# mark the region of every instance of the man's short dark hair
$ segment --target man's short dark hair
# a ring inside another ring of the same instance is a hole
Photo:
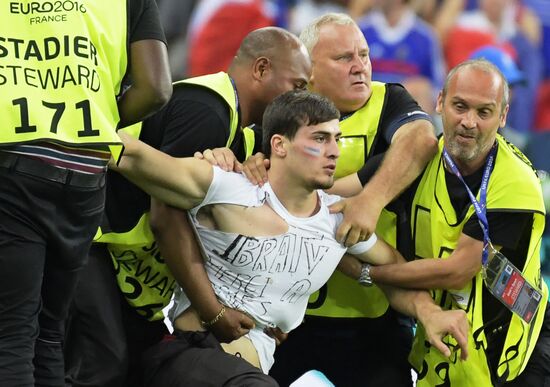
[[[263,151],[268,158],[271,154],[271,139],[273,135],[278,134],[283,135],[290,140],[292,140],[300,127],[304,126],[315,125],[340,118],[340,114],[338,110],[330,100],[318,94],[301,90],[292,90],[281,95],[276,98],[269,104],[264,113],[263,118]]]

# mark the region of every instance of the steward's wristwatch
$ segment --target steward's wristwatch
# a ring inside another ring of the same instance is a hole
[[[372,286],[373,282],[371,277],[370,275],[370,271],[371,265],[367,263],[362,263],[361,273],[358,279],[358,283],[363,286],[367,287]]]

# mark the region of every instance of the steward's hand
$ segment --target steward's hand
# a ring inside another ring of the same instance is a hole
[[[261,186],[268,181],[267,176],[267,170],[269,169],[270,165],[269,159],[266,159],[263,153],[259,152],[254,155],[250,156],[242,165],[242,170],[246,176],[253,184]]]
[[[264,331],[267,335],[275,339],[276,343],[277,346],[287,339],[288,335],[288,333],[283,332],[280,328],[276,327],[272,328],[265,328]]]
[[[423,325],[426,332],[426,337],[430,344],[439,350],[445,357],[450,357],[453,351],[461,350],[460,358],[465,361],[468,356],[468,338],[469,324],[466,313],[461,310],[443,310],[439,309],[428,313],[420,320]]]
[[[212,165],[218,166],[225,171],[232,171],[241,173],[242,169],[242,165],[236,158],[232,151],[226,147],[221,148],[207,149],[202,152],[195,152],[194,157],[199,159],[203,159],[207,161]]]
[[[355,257],[349,254],[344,254],[339,263],[337,268],[340,272],[354,280],[358,280],[361,274],[362,266],[362,262]]]
[[[336,237],[337,241],[341,242],[346,246],[350,246],[362,241],[367,240],[371,234],[375,232],[376,227],[382,208],[379,207],[364,200],[361,194],[340,201],[334,204],[329,207],[331,213],[336,213],[340,212],[345,216],[337,230]]]
[[[244,313],[235,309],[234,309],[225,306],[226,310],[222,317],[214,324],[209,327],[208,328],[220,342],[228,343],[241,337],[249,332],[255,325],[254,320]]]

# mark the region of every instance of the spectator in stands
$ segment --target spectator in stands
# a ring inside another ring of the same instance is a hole
[[[521,132],[528,132],[532,129],[537,88],[541,80],[542,72],[542,60],[538,47],[540,40],[540,22],[535,14],[516,0],[479,0],[477,9],[466,11],[459,16],[444,42],[445,59],[450,68],[468,58],[473,51],[485,45],[499,45],[509,52],[511,56],[517,60],[519,68],[524,72],[526,79],[525,83],[515,88],[516,100],[512,105],[508,115],[509,125]]]
[[[430,80],[435,87],[441,87],[445,72],[439,43],[431,26],[419,18],[411,7],[408,0],[376,0],[372,11],[362,18],[358,23],[369,45],[373,72],[373,79],[384,82],[396,82],[401,83],[404,79],[415,76],[422,76]]]
[[[274,25],[275,17],[267,7],[269,1],[263,0],[201,0],[194,11],[188,31],[188,76],[198,76],[227,70],[243,38],[250,32],[259,28]]]

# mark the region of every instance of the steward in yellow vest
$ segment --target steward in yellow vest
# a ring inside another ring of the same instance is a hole
[[[0,125],[0,282],[0,377],[2,386],[65,385],[64,326],[81,272],[86,265],[88,251],[102,216],[105,199],[105,174],[109,159],[118,157],[122,149],[116,130],[118,125],[138,121],[157,110],[167,101],[171,90],[165,41],[155,2],[151,0],[97,2],[89,0],[63,1],[47,1],[17,0],[0,3],[0,110],[2,114]],[[128,73],[134,82],[123,88],[123,80]]]
[[[371,82],[372,93],[368,104],[351,114],[344,116],[340,123],[340,129],[342,133],[339,144],[341,154],[338,160],[335,176],[338,179],[356,172],[364,166],[366,161],[375,155],[375,148],[379,152],[384,140],[380,138],[381,120],[386,119],[387,111],[384,106],[388,103],[387,89],[390,89],[389,96],[395,97],[401,93],[400,87],[379,82]],[[331,277],[327,284],[317,293],[311,296],[307,315],[342,318],[347,317],[365,317],[374,318],[382,316],[388,310],[389,304],[382,291],[377,286],[365,288],[337,271]],[[384,209],[377,225],[377,233],[389,244],[396,248],[396,215],[392,212]],[[408,109],[420,109],[417,107],[407,106]]]
[[[540,248],[545,212],[540,183],[530,163],[520,151],[497,134],[498,127],[505,126],[509,94],[505,79],[495,66],[483,59],[461,63],[449,73],[445,86],[438,99],[437,111],[442,114],[444,128],[438,152],[419,179],[403,196],[408,205],[411,232],[416,260],[403,264],[372,267],[369,274],[374,282],[412,288],[431,289],[435,301],[445,309],[461,308],[467,312],[471,326],[467,361],[460,360],[460,354],[455,352],[448,358],[438,355],[425,339],[423,327],[419,325],[410,359],[418,374],[417,384],[421,386],[444,385],[448,386],[543,385],[550,374],[546,365],[550,347],[550,314],[547,307],[548,291],[540,272]],[[500,294],[515,308],[529,312],[524,319],[521,313],[512,313],[489,289],[483,280],[482,257],[489,240],[519,270],[518,274],[499,277]],[[533,288],[517,286],[526,280]],[[448,345],[453,348],[457,343],[448,339]],[[488,237],[484,236],[483,228],[488,229]],[[448,153],[448,159],[444,157],[444,148]],[[477,198],[474,202],[468,190]]]
[[[435,350],[425,346],[424,331],[419,327],[410,359],[419,374],[418,385],[432,386],[446,382],[451,385],[462,386],[490,385],[513,379],[525,368],[537,341],[545,315],[548,291],[540,272],[540,243],[544,226],[545,211],[539,182],[531,166],[524,161],[525,156],[497,134],[498,149],[487,192],[487,210],[490,221],[489,232],[493,234],[492,241],[502,245],[501,251],[521,270],[526,279],[542,291],[541,305],[536,315],[529,324],[507,310],[484,286],[481,270],[461,289],[437,289],[433,291],[434,300],[445,309],[462,308],[466,310],[471,324],[471,334],[469,338],[469,359],[465,362],[459,361],[455,353],[450,360],[437,355]],[[473,206],[469,205],[465,215],[456,212],[452,204],[459,195],[448,188],[453,177],[446,173],[441,152],[428,166],[416,190],[411,209],[412,214],[411,227],[414,237],[416,259],[427,258],[447,259],[456,249],[462,233],[472,217],[476,218]],[[509,216],[508,221],[520,223],[515,225],[517,230],[528,229],[506,238],[523,245],[513,249],[499,240],[498,231],[504,235],[504,230],[495,225],[491,228],[491,217],[496,218],[498,212],[525,213],[518,217]],[[440,149],[444,148],[442,139]]]

